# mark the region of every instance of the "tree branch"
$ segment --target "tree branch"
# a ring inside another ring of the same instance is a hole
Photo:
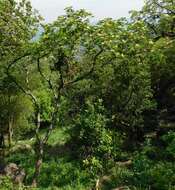
[[[36,97],[34,95],[31,91],[30,89],[25,89],[16,79],[10,72],[13,66],[20,60],[25,57],[31,55],[29,54],[25,54],[21,56],[12,61],[8,66],[6,70],[6,73],[7,75],[16,85],[24,94],[30,97],[36,109],[37,115],[37,119],[38,121],[38,116],[40,120],[40,107]],[[40,141],[39,135],[38,133],[40,125],[40,123],[37,123],[36,133],[35,134],[38,141]],[[27,78],[26,80],[28,80]]]
[[[40,74],[41,76],[44,79],[44,81],[47,82],[50,89],[53,90],[53,86],[51,82],[51,80],[46,77],[45,74],[42,72],[41,66],[40,66],[40,60],[44,56],[37,58],[37,67]],[[45,56],[45,55],[44,55]]]
[[[78,77],[76,79],[65,84],[65,86],[68,86],[79,81],[84,79],[88,76],[93,72],[98,58],[101,54],[103,51],[103,49],[101,49],[94,57],[91,69],[89,71]]]
[[[152,2],[157,5],[159,7],[168,11],[172,14],[175,14],[175,11],[166,7],[162,5],[156,1]]]

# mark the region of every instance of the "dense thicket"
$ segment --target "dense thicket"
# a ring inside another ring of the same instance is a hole
[[[123,18],[116,20],[107,18],[91,25],[91,14],[83,10],[74,10],[70,7],[66,8],[66,14],[58,17],[53,23],[45,24],[39,14],[31,6],[30,2],[23,0],[17,3],[13,0],[0,0],[0,7],[0,153],[0,189],[12,189],[25,188],[28,184],[31,188],[52,189],[142,189],[173,190],[175,186],[175,168],[174,164],[175,158],[175,95],[175,4],[174,0],[146,0],[144,6],[141,11],[131,11],[130,19]],[[7,165],[12,162],[21,168],[14,174],[6,172]],[[25,178],[20,176],[23,168],[25,172]]]

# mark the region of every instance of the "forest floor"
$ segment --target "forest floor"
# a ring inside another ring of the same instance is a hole
[[[125,190],[129,189],[134,190],[147,190],[151,189],[160,190],[175,190],[174,180],[175,178],[175,170],[174,159],[172,160],[174,154],[169,151],[174,149],[174,141],[170,141],[169,145],[163,146],[150,144],[149,140],[143,147],[132,152],[119,152],[119,157],[124,156],[125,160],[118,161],[109,169],[108,173],[102,174],[99,179],[96,178],[89,172],[82,167],[82,162],[76,158],[71,149],[71,145],[68,143],[70,138],[66,129],[58,128],[53,131],[50,137],[47,146],[45,146],[45,152],[41,172],[39,179],[38,190],[92,190],[97,184],[99,190],[112,190],[120,187]],[[31,184],[35,163],[35,154],[33,149],[34,141],[30,136],[28,139],[23,141],[21,140],[15,143],[15,146],[11,148],[9,154],[7,154],[6,161],[9,163],[14,163],[24,169],[27,175],[24,182],[27,187]],[[166,139],[172,137],[174,133],[167,135]]]
[[[80,168],[80,163],[73,158],[71,154],[71,150],[69,148],[66,143],[69,137],[65,130],[60,128],[56,128],[53,132],[49,139],[47,147],[45,147],[45,152],[44,159],[41,171],[41,174],[39,178],[39,189],[47,189],[70,190],[81,190],[90,189],[87,187],[91,186],[91,177],[85,171]],[[15,163],[26,170],[25,171],[27,174],[25,181],[26,185],[31,184],[32,174],[33,176],[35,162],[34,151],[32,147],[34,143],[34,139],[30,138],[27,140],[21,140],[16,143],[14,147],[11,148],[10,152],[7,156],[6,161],[10,163]]]

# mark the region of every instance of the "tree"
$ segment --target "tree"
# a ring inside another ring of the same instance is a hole
[[[0,102],[3,108],[4,108],[1,112],[1,117],[3,114],[3,121],[6,123],[5,121],[8,120],[9,142],[11,145],[11,140],[14,120],[18,119],[16,117],[19,113],[18,109],[19,97],[18,89],[17,88],[13,81],[11,81],[5,73],[5,69],[8,63],[22,52],[25,47],[26,43],[28,43],[32,39],[35,34],[37,27],[38,27],[39,17],[38,15],[34,13],[30,3],[24,0],[18,3],[12,0],[6,0],[0,2],[0,28],[1,26],[0,33],[0,72],[1,75],[0,80],[0,88],[1,98]],[[2,131],[6,130],[6,124],[1,125]],[[5,111],[6,113],[8,115],[5,115]]]
[[[158,122],[159,128],[163,125],[161,123],[165,124],[168,122],[174,122],[174,95],[173,91],[174,87],[174,52],[175,22],[175,18],[174,20],[175,12],[175,2],[166,0],[161,1],[159,0],[150,0],[146,1],[145,5],[142,10],[143,11],[138,12],[134,12],[133,15],[134,20],[142,20],[147,25],[149,29],[148,33],[153,40],[154,44],[152,49],[153,55],[151,61],[150,60],[151,66],[151,84],[154,96],[157,103],[157,110],[156,117],[159,118],[160,122]]]
[[[61,98],[69,88],[73,85],[89,76],[93,71],[98,58],[102,52],[99,46],[94,46],[94,43],[88,41],[88,36],[92,30],[93,26],[90,26],[88,18],[89,14],[82,10],[76,12],[71,8],[67,8],[67,15],[59,17],[60,18],[52,24],[44,26],[44,32],[38,42],[33,42],[26,51],[25,53],[15,59],[8,65],[7,72],[8,76],[27,96],[31,98],[35,109],[36,127],[35,135],[36,133],[36,162],[35,171],[33,179],[33,186],[37,186],[37,180],[42,162],[44,151],[44,146],[47,142],[50,135],[53,129],[57,124],[57,115],[59,111]],[[30,85],[31,81],[31,76],[32,70],[29,69],[32,68],[37,72],[38,79],[37,83],[43,82],[43,84],[51,98],[50,124],[43,137],[39,134],[40,129],[41,115],[42,110],[39,96],[36,92],[32,90]],[[18,78],[13,75],[16,67],[19,71],[27,68],[24,78],[24,83],[19,82]],[[89,65],[83,65],[82,57],[85,57],[87,54],[91,57]],[[87,66],[91,68],[87,70]],[[81,46],[83,50],[81,52]],[[31,62],[32,66],[29,66]],[[21,63],[24,66],[20,66]]]
[[[96,43],[103,45],[103,53],[100,58],[101,58],[98,62],[95,72],[91,79],[95,94],[104,100],[104,104],[107,110],[111,122],[109,127],[127,134],[129,144],[142,140],[143,140],[144,121],[143,120],[144,111],[154,108],[154,103],[152,100],[151,77],[150,68],[150,63],[152,52],[151,52],[153,43],[148,34],[148,28],[142,21],[132,22],[127,22],[124,18],[117,21],[106,19],[96,25]]]
[[[0,53],[1,62],[7,58],[7,57],[14,56],[19,52],[23,50],[25,43],[30,41],[35,35],[36,31],[37,31],[38,25],[40,18],[36,12],[34,14],[34,12],[29,1],[25,0],[17,2],[13,0],[4,0],[0,2],[0,28],[1,26],[0,35],[0,49],[1,55]]]

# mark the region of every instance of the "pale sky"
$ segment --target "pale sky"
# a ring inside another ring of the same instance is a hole
[[[64,8],[69,6],[73,6],[75,10],[76,9],[81,9],[81,8],[85,9],[90,12],[94,15],[96,20],[105,18],[106,17],[110,17],[116,19],[114,18],[127,17],[128,15],[128,11],[133,10],[140,10],[143,5],[144,0],[31,0],[32,5],[35,9],[39,10],[40,14],[45,18],[46,22],[50,22],[54,20],[60,15],[64,14]]]

